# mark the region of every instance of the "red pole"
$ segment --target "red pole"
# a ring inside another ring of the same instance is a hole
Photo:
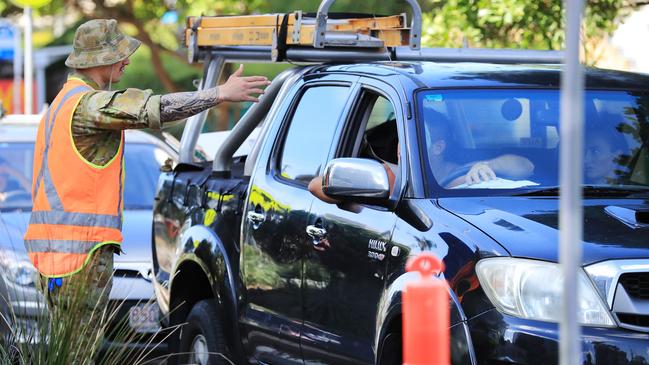
[[[433,277],[444,270],[444,263],[431,253],[424,252],[417,256],[409,259],[406,266],[407,272],[418,271],[421,279],[407,284],[403,294],[403,357],[404,365],[450,365],[450,316],[448,287],[445,281]]]

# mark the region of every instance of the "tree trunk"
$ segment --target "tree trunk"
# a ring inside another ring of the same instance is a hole
[[[138,39],[140,40],[150,48],[153,67],[157,75],[159,76],[164,88],[169,92],[174,92],[178,91],[178,86],[174,83],[166,69],[164,67],[161,57],[161,51],[159,45],[154,42],[149,36],[142,25],[136,22],[132,24],[134,24],[138,30]]]

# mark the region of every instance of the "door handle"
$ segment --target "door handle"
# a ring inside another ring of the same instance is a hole
[[[310,225],[306,227],[306,232],[309,236],[315,240],[320,240],[324,238],[326,236],[327,232],[324,228],[321,228],[314,225]]]
[[[265,215],[262,213],[257,212],[253,211],[249,211],[247,214],[247,219],[252,223],[255,225],[258,225],[262,223],[265,219]]]

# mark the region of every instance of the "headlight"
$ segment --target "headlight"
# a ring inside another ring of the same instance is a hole
[[[0,250],[0,267],[5,272],[7,279],[16,284],[24,286],[30,286],[34,285],[34,281],[38,274],[35,268],[26,256],[18,254],[16,252],[9,250]]]
[[[475,268],[480,282],[486,294],[498,310],[504,313],[518,317],[550,322],[560,322],[560,317],[563,292],[563,277],[559,265],[541,261],[510,258],[492,258],[479,261]],[[613,327],[615,323],[585,272],[581,268],[578,272],[578,322],[583,325]]]

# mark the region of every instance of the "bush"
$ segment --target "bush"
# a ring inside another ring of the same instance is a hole
[[[101,304],[95,304],[91,316],[84,320],[85,309],[92,294],[88,292],[86,283],[80,282],[79,285],[70,286],[58,305],[48,310],[44,298],[31,320],[23,320],[30,308],[7,305],[8,313],[1,316],[0,321],[8,326],[8,330],[0,340],[0,365],[29,365],[33,364],[62,365],[76,364],[83,365],[96,363],[108,365],[117,364],[139,364],[154,363],[155,360],[146,360],[150,353],[158,344],[147,343],[153,348],[147,351],[124,347],[102,351],[103,339],[108,337],[127,345],[138,342],[142,337],[130,329],[127,318],[116,318],[122,303],[100,307]],[[3,303],[22,303],[10,298],[2,298]],[[151,336],[151,341],[157,336]]]

